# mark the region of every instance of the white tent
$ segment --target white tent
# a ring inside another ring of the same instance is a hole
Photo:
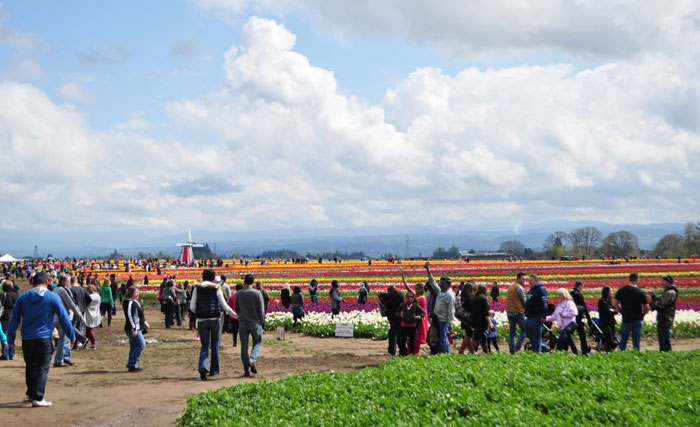
[[[19,260],[15,258],[9,254],[6,254],[1,257],[0,258],[0,262],[2,262],[9,263],[18,261]]]

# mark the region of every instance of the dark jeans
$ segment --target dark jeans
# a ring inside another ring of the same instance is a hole
[[[7,320],[1,322],[2,328],[2,330],[6,333],[7,333],[9,324],[9,320]],[[6,355],[9,359],[13,360],[15,356],[15,349],[13,348],[10,352],[8,348],[8,350]]]
[[[541,353],[541,349],[542,335],[541,331],[542,327],[542,322],[540,318],[531,317],[526,319],[526,334],[529,339],[532,346],[532,351],[536,353]]]
[[[525,330],[526,324],[525,315],[522,313],[510,313],[507,315],[509,322],[509,335],[508,340],[510,353],[512,354],[516,351],[521,349],[523,342],[525,338]],[[515,338],[517,331],[518,326],[520,329],[520,333],[518,337],[517,344]]]
[[[401,320],[398,318],[392,318],[394,317],[388,319],[390,324],[390,327],[388,333],[388,352],[392,355],[396,355],[396,347],[398,343],[400,337],[401,331]]]
[[[580,340],[581,350],[582,354],[590,353],[590,348],[588,345],[586,337],[586,332],[584,322],[584,318],[576,318],[577,326],[576,330],[579,336]]]
[[[664,352],[668,352],[672,351],[671,336],[671,323],[663,322],[657,322],[657,329],[659,344],[659,351]]]
[[[231,319],[232,330],[233,338],[233,346],[236,346],[239,332],[239,320],[235,319]]]
[[[195,314],[191,311],[188,310],[189,316],[189,329],[195,329],[196,323],[196,318]]]
[[[640,344],[643,324],[643,320],[632,322],[622,322],[620,330],[620,346],[619,344],[620,351],[625,351],[627,346],[627,342],[631,333],[632,336],[633,348],[638,351],[640,350]]]
[[[175,312],[175,305],[173,304],[166,303],[164,304],[165,314],[165,324],[166,328],[170,328],[173,324],[174,323],[173,319]]]
[[[202,319],[198,321],[198,329],[201,344],[198,368],[200,371],[204,370],[210,374],[214,375],[219,373],[219,361],[220,319]],[[208,354],[211,349],[211,362]]]
[[[413,326],[414,327],[401,326],[400,328],[399,347],[400,355],[405,356],[409,354],[414,354],[415,348],[416,335],[416,331],[417,327]],[[406,342],[408,339],[408,349],[406,346]]]
[[[102,317],[106,317],[104,316],[107,315],[108,321],[108,326],[111,326],[112,318],[112,314],[111,307],[109,303],[100,303],[100,313]]]
[[[333,308],[331,309],[332,313],[332,315],[339,315],[340,311],[340,307],[336,308]]]
[[[51,357],[53,350],[53,346],[51,338],[39,338],[33,339],[22,340],[23,353],[26,366],[26,372],[25,372],[27,387],[27,396],[33,400],[39,401],[43,400],[51,361]]]

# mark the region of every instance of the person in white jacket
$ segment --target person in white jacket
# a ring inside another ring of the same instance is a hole
[[[553,314],[546,318],[547,321],[556,321],[559,329],[559,336],[557,342],[557,350],[568,350],[569,346],[574,354],[578,354],[572,335],[577,326],[575,320],[578,314],[578,310],[569,292],[565,288],[561,288],[556,292],[562,301],[557,305]]]
[[[100,302],[101,298],[95,285],[89,285],[88,288],[89,299],[85,315],[86,336],[90,343],[90,350],[96,350],[96,338],[94,328],[98,328],[102,320],[100,313]]]

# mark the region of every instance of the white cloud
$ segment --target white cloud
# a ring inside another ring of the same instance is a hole
[[[38,80],[44,75],[41,67],[37,62],[27,59],[19,61],[0,71],[0,80],[7,80],[23,82],[32,82]]]
[[[74,82],[67,82],[62,84],[59,88],[59,92],[66,100],[70,101],[74,101],[82,103],[91,103],[94,101],[94,97],[90,92],[86,91],[84,87],[78,83]]]
[[[340,89],[332,71],[315,65],[294,49],[295,35],[274,21],[252,17],[243,28],[242,42],[225,53],[222,64],[227,86],[215,93],[167,104],[175,125],[203,129],[219,137],[198,145],[145,135],[146,121],[139,115],[102,133],[88,127],[84,116],[73,107],[57,105],[33,85],[0,82],[0,151],[7,160],[0,198],[13,201],[12,209],[4,213],[3,223],[27,228],[120,227],[239,229],[420,225],[449,225],[501,220],[514,223],[552,218],[605,220],[611,222],[683,221],[700,212],[700,200],[693,196],[699,178],[700,140],[696,110],[699,101],[698,60],[682,46],[675,51],[614,61],[583,71],[570,65],[522,66],[492,70],[466,69],[452,76],[436,68],[419,68],[387,91],[381,105],[370,105]],[[37,209],[41,205],[61,209]]]
[[[674,47],[683,28],[697,25],[700,8],[697,2],[690,0],[670,0],[662,3],[652,0],[629,1],[619,0],[608,0],[593,2],[546,0],[536,0],[516,2],[504,0],[477,0],[458,2],[447,0],[424,1],[410,0],[399,3],[393,0],[358,0],[350,2],[317,0],[195,0],[207,9],[220,11],[227,21],[236,22],[232,18],[249,8],[283,15],[296,11],[307,15],[318,30],[335,35],[341,39],[371,35],[408,41],[414,43],[437,45],[451,55],[472,57],[476,55],[522,55],[535,50],[598,57],[624,57],[651,50],[660,51]]]

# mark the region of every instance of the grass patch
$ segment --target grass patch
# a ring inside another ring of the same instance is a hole
[[[276,381],[251,383],[204,393],[190,398],[185,412],[177,421],[182,426],[237,425],[273,426],[284,425],[464,425],[470,423],[493,425],[697,425],[700,418],[700,368],[700,351],[675,353],[631,352],[591,355],[585,358],[566,353],[543,355],[526,354],[508,355],[411,357],[391,359],[381,366],[348,373],[307,373]]]

